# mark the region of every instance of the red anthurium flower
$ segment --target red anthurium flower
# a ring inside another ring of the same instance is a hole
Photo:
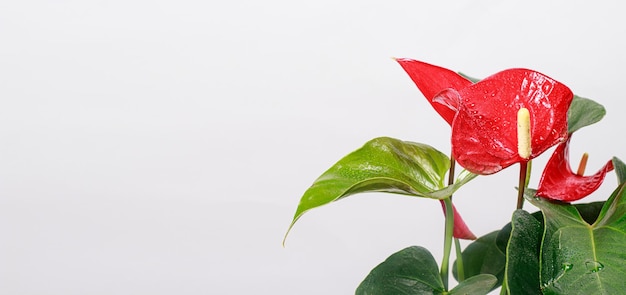
[[[478,174],[493,174],[513,164],[535,158],[549,148],[563,141],[567,136],[567,111],[573,97],[571,90],[564,85],[538,72],[525,69],[513,69],[502,71],[475,84],[456,73],[450,70],[411,59],[396,59],[436,110],[452,126],[452,140],[453,156],[460,165],[471,172]],[[529,155],[525,157],[519,156],[517,132],[517,112],[523,108],[528,109],[530,126]]]
[[[459,239],[474,240],[477,238],[476,237],[471,231],[464,221],[454,205],[453,204],[454,218],[454,224],[453,235],[454,237]],[[441,201],[441,206],[444,211],[444,215],[445,213],[445,205],[443,201]]]
[[[462,89],[451,89],[445,90],[433,99],[457,110],[452,125],[452,152],[458,163],[471,172],[478,174],[490,174],[495,173],[513,164],[535,158],[549,148],[567,138],[567,111],[574,95],[568,87],[540,73],[525,69],[510,69],[498,73]],[[523,108],[528,109],[530,137],[528,142],[530,150],[525,158],[521,156],[518,147],[518,112]]]
[[[608,161],[596,174],[588,176],[584,176],[573,173],[568,162],[569,154],[569,139],[557,147],[546,165],[540,180],[539,186],[536,195],[544,198],[569,202],[578,200],[587,196],[599,188],[603,181],[606,174],[614,169],[612,161]]]
[[[434,109],[451,125],[456,111],[433,101],[433,98],[442,91],[446,89],[462,89],[472,84],[472,82],[452,71],[447,69],[422,62],[411,59],[403,58],[397,58],[396,60],[407,73],[422,93],[428,100]]]

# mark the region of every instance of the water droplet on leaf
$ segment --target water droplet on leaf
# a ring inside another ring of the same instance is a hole
[[[605,266],[601,263],[597,261],[586,261],[585,264],[585,266],[588,272],[591,273],[595,273],[601,271],[604,267]]]
[[[562,270],[566,271],[566,272],[572,269],[573,268],[573,264],[569,263],[563,263]]]

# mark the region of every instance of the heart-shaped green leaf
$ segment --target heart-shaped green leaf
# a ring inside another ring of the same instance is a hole
[[[541,287],[543,294],[622,294],[624,290],[623,282],[626,271],[626,256],[623,250],[626,243],[626,185],[622,184],[612,195],[604,205],[595,223],[591,224],[587,223],[575,206],[561,203],[554,203],[544,199],[528,197],[529,202],[541,209],[544,215],[545,227],[541,253]]]
[[[291,229],[297,220],[308,210],[333,202],[350,195],[366,192],[385,192],[438,199],[444,199],[451,195],[461,186],[477,176],[468,172],[460,172],[459,181],[448,187],[444,187],[445,176],[450,166],[450,161],[447,156],[429,145],[404,141],[386,137],[381,137],[369,141],[362,147],[346,156],[321,175],[304,194],[301,199],[289,229]]]
[[[539,256],[543,231],[542,225],[537,219],[527,212],[521,209],[514,211],[512,219],[512,229],[507,247],[506,253],[507,257],[506,261],[506,277],[505,277],[508,294],[513,295],[540,294],[539,273]]]
[[[406,295],[429,294],[444,294],[444,287],[439,273],[437,264],[432,255],[427,249],[417,246],[411,246],[393,254],[380,264],[374,268],[358,287],[355,293],[357,295]]]
[[[568,133],[572,133],[581,128],[595,123],[599,121],[603,118],[606,113],[605,107],[590,99],[584,98],[574,95],[574,97],[568,111]]]

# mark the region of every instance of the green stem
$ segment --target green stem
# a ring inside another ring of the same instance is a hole
[[[464,280],[464,266],[462,258],[462,253],[459,240],[460,239],[454,238],[456,256],[457,272],[457,276],[460,283]],[[450,167],[448,175],[448,185],[452,185],[454,182],[454,178],[456,162],[453,156],[451,154],[450,161]],[[450,195],[450,202],[452,198]],[[448,220],[447,216],[445,220]],[[446,204],[446,208],[448,207]],[[445,242],[444,245],[445,248]],[[447,263],[446,266],[447,268]],[[447,280],[447,275],[446,278]]]
[[[465,280],[464,269],[461,247],[460,242],[458,238],[454,238],[456,256],[457,274],[458,281],[461,282]]]
[[[500,291],[500,295],[507,295],[508,293],[507,281],[506,278],[505,278],[502,283],[501,289]]]
[[[454,237],[455,247],[456,257],[457,273],[458,281],[461,282],[465,279],[464,272],[464,266],[462,256],[462,252],[459,239]],[[448,178],[448,185],[452,185],[454,182],[454,178],[456,162],[453,156],[451,154],[450,166]],[[449,197],[452,199],[452,196]]]
[[[444,285],[445,290],[448,290],[449,264],[449,258],[451,250],[452,241],[454,225],[454,214],[452,205],[452,201],[450,197],[443,199],[445,206],[445,230],[443,256],[440,275]]]

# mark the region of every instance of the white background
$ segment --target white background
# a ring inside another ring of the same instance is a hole
[[[283,249],[281,241],[303,192],[321,173],[346,154],[378,135],[426,143],[448,152],[449,126],[434,112],[403,71],[390,57],[411,57],[481,78],[512,66],[536,69],[568,85],[576,94],[595,99],[609,110],[603,122],[579,131],[572,141],[571,154],[574,167],[582,151],[590,152],[589,174],[613,156],[626,158],[622,123],[626,33],[623,4],[618,1],[465,1],[138,1],[1,1],[0,8],[0,294],[350,294],[373,267],[394,252],[412,244],[426,246],[441,260],[443,217],[436,201],[381,194],[358,195],[309,212],[296,224]],[[516,168],[488,177],[477,178],[455,195],[456,205],[477,236],[485,234],[506,224],[515,205]],[[617,183],[612,173],[593,200],[605,199]],[[536,169],[531,186],[536,186],[541,169]],[[539,168],[547,153],[534,163]]]

